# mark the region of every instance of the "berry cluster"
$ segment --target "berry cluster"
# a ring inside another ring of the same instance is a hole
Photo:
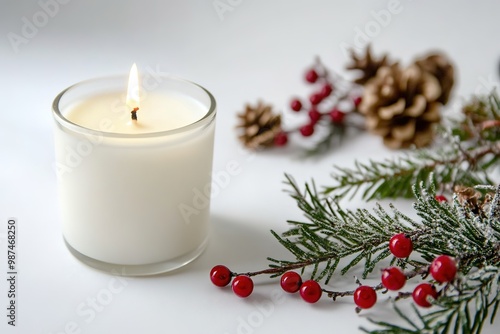
[[[244,298],[248,297],[253,291],[254,284],[251,278],[247,275],[237,275],[231,272],[226,266],[221,265],[217,265],[213,267],[210,273],[210,278],[213,284],[219,287],[224,287],[228,285],[231,281],[234,275],[235,277],[232,283],[232,288],[234,293],[238,296]]]
[[[288,142],[288,134],[294,131],[298,131],[303,137],[309,137],[313,135],[318,125],[321,124],[329,125],[330,136],[326,137],[332,137],[332,131],[341,136],[340,128],[345,127],[345,121],[346,111],[356,110],[361,101],[361,96],[350,96],[352,88],[341,89],[342,83],[340,78],[333,79],[321,62],[317,60],[315,65],[305,73],[305,81],[316,88],[306,99],[293,98],[290,103],[290,109],[295,112],[299,112],[303,111],[308,113],[308,122],[295,130],[283,131],[276,135],[273,143],[277,146],[285,146]],[[326,122],[320,122],[326,119],[330,120]],[[343,104],[343,108],[338,107]]]
[[[221,265],[214,266],[210,273],[210,277],[213,284],[219,287],[227,286],[232,281],[232,291],[238,296],[244,298],[248,297],[253,291],[253,281],[249,275],[240,275],[233,273],[225,266]],[[322,294],[322,290],[319,284],[315,280],[310,280],[303,282],[301,276],[297,273],[293,271],[287,271],[281,277],[281,286],[283,290],[289,293],[294,293],[299,291],[302,298],[309,303],[314,303],[318,301]]]
[[[309,303],[316,303],[321,297],[323,292],[327,293],[329,297],[334,297],[352,295],[355,303],[359,309],[368,309],[375,305],[377,298],[376,290],[384,289],[396,291],[404,287],[407,279],[417,274],[405,274],[400,268],[394,267],[382,269],[381,285],[373,287],[361,284],[357,281],[359,285],[356,290],[345,292],[335,292],[322,289],[319,283],[314,280],[303,281],[299,274],[293,271],[287,271],[281,276],[280,285],[285,292],[292,293],[298,292],[303,300]],[[226,266],[217,265],[210,271],[210,277],[213,284],[220,287],[227,286],[232,280],[232,290],[239,297],[246,298],[252,293],[254,285],[251,276],[263,273],[270,273],[270,270],[259,272],[243,274],[232,273]],[[429,267],[428,271],[437,283],[447,283],[454,281],[457,271],[457,267],[454,259],[446,255],[440,255],[433,260]],[[408,258],[413,250],[413,241],[402,232],[391,237],[389,244],[389,250],[397,258]],[[418,285],[411,294],[415,303],[423,308],[433,306],[428,298],[436,299],[438,295],[435,285],[426,282]]]
[[[439,283],[446,283],[450,282],[454,280],[457,272],[457,268],[456,263],[454,259],[448,256],[444,255],[440,255],[434,259],[430,266],[429,271],[434,280]],[[414,290],[412,294],[413,299],[418,306],[425,307],[431,307],[432,305],[429,301],[429,297],[432,297],[432,299],[436,299],[438,297],[438,293],[435,286],[429,283],[420,283]]]
[[[436,282],[441,283],[445,283],[453,281],[457,272],[457,267],[454,259],[446,255],[440,255],[434,259],[429,268],[429,272]],[[389,247],[392,254],[398,258],[405,258],[409,256],[413,249],[413,244],[411,239],[404,234],[400,233],[393,236],[389,242]],[[383,270],[382,277],[382,285],[389,290],[400,290],[405,284],[407,277],[399,268],[392,267]],[[435,286],[426,282],[418,285],[412,292],[412,297],[415,303],[422,307],[429,307],[433,305],[429,301],[429,297],[435,299],[439,296]],[[446,197],[441,200],[436,197],[439,202],[446,201]]]

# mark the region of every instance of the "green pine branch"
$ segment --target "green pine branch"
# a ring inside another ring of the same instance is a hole
[[[332,176],[335,185],[325,187],[324,194],[337,197],[354,196],[360,192],[363,199],[368,200],[388,198],[411,198],[413,194],[411,189],[412,185],[428,180],[429,175],[434,174],[433,182],[440,185],[442,191],[453,191],[454,186],[459,185],[469,187],[479,184],[494,184],[489,176],[492,170],[500,166],[500,100],[496,93],[482,97],[474,97],[463,109],[464,120],[451,122],[448,129],[440,131],[434,147],[416,150],[396,158],[381,161],[355,162],[354,168],[336,167]]]
[[[392,235],[399,233],[413,233],[410,226],[416,224],[409,218],[394,209],[393,215],[389,215],[381,206],[377,206],[373,213],[362,209],[354,211],[342,209],[337,201],[321,198],[314,184],[305,184],[305,190],[303,194],[291,176],[286,175],[287,182],[291,189],[290,196],[296,200],[299,207],[304,213],[308,221],[288,221],[292,227],[281,236],[272,231],[277,240],[294,255],[296,261],[277,260],[273,258],[268,259],[273,262],[270,266],[274,268],[281,267],[285,268],[298,263],[308,263],[307,267],[312,265],[312,278],[319,280],[325,279],[326,284],[337,269],[341,259],[354,256],[353,260],[341,269],[341,273],[344,274],[357,264],[364,260],[365,266],[363,278],[372,272],[378,262],[390,256],[388,249],[388,241]],[[277,276],[282,272],[276,272]]]
[[[458,328],[462,333],[479,333],[488,316],[493,321],[500,302],[499,290],[500,266],[500,186],[496,190],[495,196],[478,211],[456,196],[451,204],[438,202],[435,198],[436,190],[431,180],[428,187],[424,182],[412,187],[416,202],[413,207],[420,219],[415,221],[392,206],[387,210],[378,205],[371,211],[363,209],[346,210],[341,207],[336,199],[326,197],[318,192],[314,183],[306,184],[303,192],[290,175],[285,176],[290,189],[290,194],[304,214],[306,221],[291,220],[291,229],[281,235],[271,231],[278,240],[294,257],[293,261],[270,258],[270,269],[258,273],[278,275],[288,270],[311,268],[311,279],[327,283],[339,269],[339,264],[343,263],[340,273],[345,274],[359,264],[363,264],[363,278],[371,273],[382,260],[389,258],[402,267],[409,267],[413,273],[422,272],[436,256],[446,254],[454,257],[458,262],[460,277],[457,281],[444,286],[436,303],[435,310],[425,315],[416,310],[417,323],[406,316],[402,317],[411,327],[405,328],[391,323],[372,320],[380,328],[369,333],[447,333]],[[388,249],[388,240],[396,233],[404,233],[412,239],[414,248],[424,260],[416,260],[414,254],[407,259],[395,259]],[[342,296],[350,294],[341,292],[330,292],[329,296]],[[402,315],[396,306],[396,314]],[[482,187],[489,191],[493,187]]]
[[[372,334],[413,333],[466,333],[479,334],[486,322],[493,323],[500,303],[499,287],[500,283],[500,271],[498,266],[489,266],[480,269],[462,278],[457,288],[449,290],[443,289],[443,293],[435,303],[436,310],[424,314],[412,305],[413,320],[396,305],[393,306],[396,312],[406,325],[398,325],[384,321],[369,319],[373,324],[378,325],[378,329],[369,330],[361,327],[361,331]]]
[[[477,148],[463,149],[460,142],[452,138],[447,142],[443,144],[441,149],[426,149],[418,150],[411,154],[407,154],[394,159],[387,159],[379,162],[371,160],[367,163],[355,162],[355,168],[345,168],[336,166],[332,177],[337,184],[325,188],[323,193],[340,198],[351,196],[351,198],[361,191],[362,198],[366,200],[389,198],[411,198],[413,194],[411,186],[427,180],[432,173],[434,177],[433,182],[447,188],[452,188],[456,185],[469,187],[479,184],[493,184],[489,176],[490,171],[499,164],[500,150],[500,145],[495,145],[488,144]]]
[[[295,200],[305,219],[288,221],[290,229],[281,235],[271,230],[276,239],[293,255],[293,260],[270,259],[270,268],[246,275],[270,274],[274,277],[292,269],[309,270],[311,278],[328,284],[335,273],[346,274],[356,266],[363,266],[363,279],[384,262],[404,267],[407,279],[427,274],[430,262],[438,255],[446,254],[454,257],[458,264],[459,274],[454,281],[441,286],[438,298],[429,312],[424,312],[414,307],[412,314],[404,314],[396,303],[394,309],[405,325],[400,325],[385,321],[371,320],[378,328],[373,330],[361,329],[369,333],[479,333],[487,321],[494,322],[500,302],[500,187],[494,188],[489,173],[500,165],[500,101],[494,93],[487,97],[478,98],[464,108],[465,119],[456,123],[440,137],[441,148],[418,150],[395,159],[380,162],[356,163],[353,169],[337,167],[333,177],[337,184],[318,191],[314,182],[306,183],[302,190],[290,175],[286,175],[290,196]],[[377,204],[373,210],[346,210],[338,203],[343,197],[356,195],[359,191],[364,199],[415,196],[414,209],[419,218],[412,219],[391,205],[388,210]],[[389,238],[398,233],[403,233],[412,239],[415,252],[408,259],[395,259],[388,249]],[[451,203],[442,203],[436,200],[436,184],[440,187],[439,191],[455,192],[457,186],[471,187],[478,184],[484,185],[476,187],[484,196],[480,201],[472,190],[472,196],[456,192]],[[323,289],[331,299],[352,295],[352,291],[337,292]],[[495,190],[494,197],[487,192]],[[406,297],[412,294],[402,293]],[[377,285],[379,291],[383,286]]]

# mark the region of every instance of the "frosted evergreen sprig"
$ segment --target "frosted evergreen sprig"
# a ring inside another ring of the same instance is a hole
[[[411,314],[404,313],[398,305],[394,305],[395,312],[407,326],[371,319],[378,329],[363,330],[370,333],[479,333],[486,321],[494,322],[500,302],[500,187],[492,187],[491,171],[500,165],[500,101],[494,93],[486,97],[477,97],[464,108],[465,120],[454,122],[438,139],[439,145],[432,148],[417,150],[392,160],[356,162],[354,168],[337,168],[333,175],[336,185],[317,190],[314,180],[301,189],[290,175],[285,175],[290,194],[304,214],[305,220],[289,220],[290,229],[282,234],[270,231],[293,256],[293,260],[270,259],[270,268],[246,275],[269,274],[274,277],[292,269],[307,271],[312,279],[327,284],[336,273],[345,274],[353,270],[356,265],[363,265],[362,277],[365,278],[384,262],[404,268],[407,279],[427,275],[430,262],[438,255],[451,255],[458,263],[459,275],[454,281],[440,285],[439,294],[430,312],[424,312],[414,307]],[[372,211],[364,209],[345,210],[339,202],[347,196],[355,196],[359,191],[365,200],[393,197],[415,197],[414,209],[419,218],[413,220],[391,204],[387,210],[377,203]],[[391,255],[388,245],[390,238],[400,232],[412,240],[414,249],[419,255],[400,260]],[[478,203],[459,192],[460,187],[470,187],[481,184],[476,188],[484,194],[494,189],[495,194]],[[437,185],[440,192],[454,192],[452,203],[442,203],[436,199]],[[333,299],[352,295],[353,291],[332,291],[322,288]],[[412,295],[407,292],[401,292],[395,302]],[[382,288],[380,284],[371,288],[378,291]]]
[[[495,319],[500,303],[499,287],[500,283],[500,272],[498,266],[487,266],[461,278],[458,288],[450,289],[442,289],[442,294],[434,303],[436,310],[424,314],[412,304],[412,313],[404,312],[394,303],[394,310],[405,325],[400,325],[385,321],[369,319],[370,322],[378,326],[378,329],[372,329],[360,328],[364,332],[372,334],[395,334],[412,333],[416,334],[427,333],[466,333],[477,334],[481,332],[486,321],[492,324]]]
[[[500,166],[500,100],[494,91],[489,95],[480,97],[474,96],[463,108],[463,121],[450,121],[447,127],[438,132],[438,137],[433,147],[415,150],[395,158],[378,161],[371,160],[365,163],[357,161],[352,168],[336,167],[332,175],[335,184],[324,187],[324,194],[341,198],[348,196],[353,196],[360,192],[362,198],[367,200],[402,197],[409,198],[413,196],[411,186],[422,181],[426,181],[431,173],[434,175],[434,182],[440,186],[440,191],[452,192],[455,185],[470,187],[479,184],[491,184],[495,183],[490,179],[490,172]]]
[[[440,185],[444,191],[451,191],[455,185],[470,187],[479,184],[492,184],[489,174],[490,170],[498,166],[500,153],[500,145],[491,143],[480,147],[464,150],[456,139],[450,139],[437,149],[423,149],[392,159],[388,159],[381,161],[375,161],[371,160],[366,163],[356,162],[354,168],[335,167],[332,177],[336,184],[332,186],[327,186],[324,190],[325,194],[341,198],[349,196],[353,196],[362,191],[362,198],[368,200],[388,198],[411,198],[413,194],[411,185],[426,180],[433,174],[435,183]]]
[[[325,279],[325,284],[329,281],[342,259],[351,256],[355,256],[353,260],[341,269],[341,273],[344,274],[361,261],[365,260],[364,278],[372,271],[378,262],[390,256],[388,248],[388,241],[392,235],[399,233],[414,234],[408,224],[415,224],[412,220],[392,207],[394,211],[392,215],[388,214],[382,206],[377,205],[373,212],[363,209],[353,211],[344,209],[333,199],[320,197],[314,183],[305,185],[305,190],[303,194],[291,176],[286,175],[287,182],[291,188],[290,193],[291,197],[295,199],[308,220],[306,222],[290,220],[291,228],[281,236],[272,230],[272,233],[284,247],[288,249],[295,257],[296,261],[277,260],[270,257],[271,267],[287,267],[296,263],[311,262],[307,265],[313,267],[311,277],[317,280]]]
[[[462,257],[464,269],[480,265],[483,258],[494,257],[500,238],[500,223],[492,218],[500,212],[497,194],[490,206],[490,213],[487,218],[472,212],[470,208],[461,204],[458,198],[454,198],[453,205],[438,202],[435,198],[435,190],[432,184],[428,189],[423,182],[412,187],[416,201],[414,207],[421,221],[413,220],[390,204],[390,212],[377,204],[372,212],[365,209],[351,210],[344,210],[336,200],[319,194],[314,183],[305,184],[303,193],[290,175],[285,176],[290,188],[290,196],[295,199],[299,208],[303,211],[306,221],[289,220],[290,228],[280,236],[276,232],[272,232],[279,242],[295,256],[295,261],[278,260],[269,258],[272,262],[271,267],[289,266],[295,263],[308,263],[307,266],[313,266],[312,278],[320,280],[326,277],[326,284],[337,268],[342,258],[353,256],[355,258],[341,269],[342,275],[361,261],[365,260],[364,278],[373,270],[377,263],[391,255],[387,247],[390,237],[398,233],[403,233],[412,238],[415,247],[429,263],[436,255],[445,254]],[[405,265],[418,266],[423,264],[411,258]],[[403,262],[392,257],[392,262]]]
[[[290,194],[305,215],[306,221],[290,220],[291,228],[281,235],[271,231],[281,244],[296,258],[292,261],[270,258],[270,269],[258,273],[268,273],[275,276],[291,269],[311,269],[310,278],[327,283],[338,270],[339,264],[343,263],[340,274],[345,274],[358,264],[364,261],[363,278],[371,273],[385,259],[402,267],[410,268],[410,272],[425,272],[435,256],[446,254],[457,259],[460,275],[458,279],[441,287],[439,297],[432,312],[425,315],[415,308],[414,314],[418,321],[411,320],[396,307],[396,311],[411,327],[407,328],[386,322],[373,320],[380,328],[369,333],[446,333],[458,328],[465,333],[479,333],[484,323],[488,318],[493,321],[500,302],[499,288],[500,268],[500,187],[495,188],[496,192],[491,202],[484,206],[481,212],[475,212],[456,195],[451,204],[437,202],[435,184],[428,180],[428,186],[423,182],[412,187],[415,198],[414,208],[420,220],[411,219],[391,205],[388,211],[378,204],[372,211],[363,209],[353,210],[344,210],[336,199],[327,197],[318,192],[314,183],[306,183],[303,192],[290,175],[285,176],[290,189]],[[391,256],[388,246],[389,237],[402,232],[412,239],[416,251],[421,254],[421,258],[397,259]],[[331,291],[324,289],[332,299],[352,295],[352,291]],[[482,186],[482,190],[491,190],[492,186]],[[408,279],[418,276],[406,274]],[[401,293],[406,297],[411,294]]]
[[[439,146],[412,152],[394,159],[380,162],[356,163],[353,169],[338,167],[332,178],[338,183],[318,191],[313,180],[300,188],[291,176],[285,175],[290,196],[295,200],[305,219],[288,221],[290,228],[284,233],[271,232],[291,254],[293,260],[282,260],[269,257],[269,268],[259,271],[236,273],[223,266],[213,268],[223,273],[215,278],[218,286],[227,285],[232,278],[249,280],[251,276],[266,274],[274,277],[298,269],[310,276],[320,293],[325,292],[332,299],[355,295],[355,290],[335,291],[319,287],[318,282],[328,283],[336,273],[343,275],[362,266],[362,277],[365,278],[376,269],[395,264],[403,269],[407,281],[419,276],[426,280],[429,273],[435,278],[431,263],[439,257],[446,257],[458,267],[458,273],[448,280],[430,281],[439,289],[431,309],[424,311],[413,306],[411,313],[403,312],[399,301],[411,296],[412,292],[400,292],[394,300],[394,310],[404,325],[373,319],[369,320],[378,328],[361,330],[370,333],[480,333],[485,323],[494,322],[500,303],[500,186],[493,186],[491,172],[500,165],[500,100],[494,93],[486,97],[476,98],[464,108],[465,120],[454,122],[450,129],[440,134]],[[410,218],[391,204],[387,210],[377,203],[372,210],[361,209],[353,210],[343,209],[341,199],[362,192],[362,199],[414,196],[415,202],[413,206],[418,219]],[[398,234],[405,239],[411,238],[414,251],[408,258],[395,258],[389,248],[389,240]],[[453,192],[453,200],[449,203],[436,199],[436,192]],[[385,289],[382,283],[369,288],[377,291]],[[483,198],[474,190],[468,187],[474,187],[482,193]]]

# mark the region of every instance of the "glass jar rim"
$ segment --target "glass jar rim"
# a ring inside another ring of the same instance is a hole
[[[125,83],[129,76],[121,75],[115,75],[90,79],[78,82],[66,88],[57,95],[52,104],[52,110],[55,120],[62,126],[71,130],[79,132],[107,137],[122,138],[145,138],[169,136],[188,132],[207,125],[211,123],[215,119],[216,111],[216,101],[213,95],[207,89],[200,85],[188,80],[173,76],[158,76],[161,78],[179,82],[190,85],[199,89],[208,97],[209,101],[208,111],[199,119],[192,123],[181,127],[167,130],[145,133],[133,134],[110,132],[97,130],[86,127],[68,120],[61,111],[60,104],[62,98],[69,92],[83,85],[106,80],[114,80],[123,79]]]

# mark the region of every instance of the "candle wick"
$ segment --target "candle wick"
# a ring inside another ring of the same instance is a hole
[[[131,116],[132,120],[137,121],[137,112],[139,109],[140,108],[136,107],[131,111]]]

